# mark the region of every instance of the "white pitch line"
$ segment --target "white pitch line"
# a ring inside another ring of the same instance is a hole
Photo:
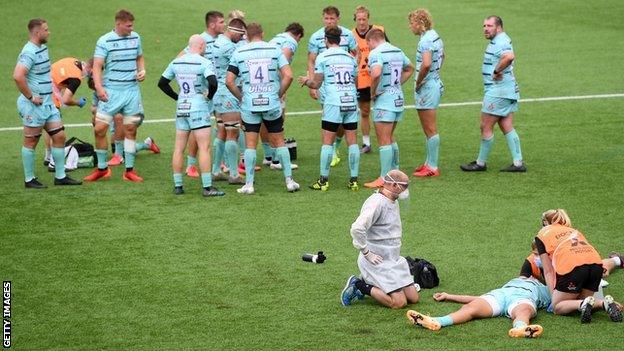
[[[520,103],[535,102],[562,101],[571,100],[601,99],[608,98],[619,98],[624,97],[624,93],[616,93],[612,94],[585,95],[573,96],[566,96],[552,97],[534,98],[520,99]],[[468,102],[442,103],[438,106],[442,107],[456,107],[481,105],[483,101],[470,101]],[[314,111],[303,111],[287,112],[288,116],[299,116],[321,114],[322,110],[316,110]],[[173,122],[174,118],[170,118],[166,119],[149,119],[142,122],[147,124]],[[77,124],[70,124],[64,125],[69,128],[84,127],[92,127],[92,123],[79,123]],[[0,132],[11,131],[18,131],[23,129],[23,127],[5,127],[0,128]],[[406,105],[405,109],[414,109],[416,105]]]

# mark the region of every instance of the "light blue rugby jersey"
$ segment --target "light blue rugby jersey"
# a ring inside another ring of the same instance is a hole
[[[509,52],[513,52],[512,42],[510,38],[505,32],[501,32],[494,37],[489,43],[485,51],[482,69],[484,88],[485,95],[496,97],[519,100],[519,90],[513,72],[513,62],[503,70],[503,79],[500,81],[494,81],[492,77],[493,71],[499,63],[503,54]]]
[[[175,59],[171,62],[163,73],[162,76],[170,80],[176,79],[179,87],[179,96],[177,102],[177,113],[184,113],[200,111],[206,111],[208,112],[212,110],[212,102],[206,99],[207,98],[203,95],[207,93],[208,87],[206,78],[215,74],[212,62],[208,59],[198,54],[188,53]]]
[[[279,69],[289,64],[287,60],[280,49],[276,46],[263,41],[250,43],[237,49],[232,56],[229,64],[238,70],[238,76],[241,77],[243,98],[241,109],[246,111],[259,112],[280,108],[280,103],[279,94],[280,84]]]
[[[537,308],[547,308],[551,302],[551,296],[549,292],[548,287],[543,284],[534,278],[514,278],[501,287],[505,291],[509,290],[509,294],[528,294],[531,300],[535,302]]]
[[[423,34],[419,40],[416,58],[416,72],[419,72],[422,62],[422,56],[424,52],[429,51],[431,52],[431,57],[432,61],[428,72],[423,81],[426,81],[430,79],[439,79],[439,71],[443,63],[444,47],[443,42],[435,30],[431,29]],[[417,79],[418,75],[417,73],[414,78]]]
[[[18,57],[17,63],[28,69],[28,72],[26,78],[28,86],[34,96],[40,96],[43,101],[43,104],[48,105],[53,104],[52,97],[52,84],[50,71],[51,65],[47,46],[43,44],[38,46],[29,41],[24,46]]]
[[[268,42],[277,46],[281,49],[288,48],[292,53],[291,60],[289,60],[290,64],[298,47],[298,43],[288,32],[284,32],[276,35],[273,39]]]
[[[400,112],[404,110],[404,97],[400,81],[402,72],[404,67],[408,66],[411,62],[401,49],[394,46],[387,42],[385,42],[370,52],[368,62],[371,73],[374,66],[382,66],[382,75],[376,92],[377,96],[374,106],[375,108],[395,112]]]
[[[95,50],[94,57],[104,59],[103,86],[118,89],[131,87],[135,87],[138,83],[136,79],[137,69],[137,57],[143,55],[140,36],[133,30],[129,36],[119,36],[114,30],[98,38]]]
[[[228,91],[225,85],[225,80],[227,71],[232,55],[236,48],[236,44],[223,34],[220,34],[213,45],[214,50],[213,50],[215,69],[217,74],[217,78],[219,83],[219,90]]]
[[[308,45],[308,52],[313,53],[319,54],[328,49],[327,48],[325,42],[325,27],[322,27],[311,35]],[[341,32],[340,48],[348,52],[357,50],[357,43],[353,35],[352,31],[342,26],[337,26],[340,28]]]
[[[208,59],[212,61],[213,65],[214,64],[213,57],[213,46],[216,39],[216,37],[214,37],[205,31],[200,34],[199,34],[204,40],[206,44],[206,47],[203,56]],[[189,46],[187,45],[184,50],[185,54],[189,52]]]
[[[325,95],[324,100],[324,104],[339,106],[355,106],[357,103],[357,90],[355,84],[355,78],[357,75],[357,63],[354,57],[349,54],[342,49],[337,47],[332,47],[318,55],[315,62],[315,73],[321,73],[325,76],[322,84]]]

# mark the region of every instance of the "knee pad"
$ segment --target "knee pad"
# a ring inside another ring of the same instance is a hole
[[[96,120],[106,124],[109,125],[111,125],[113,121],[113,116],[97,112],[95,118]]]
[[[135,140],[127,139],[128,138],[124,139],[124,152],[131,153],[136,153],[136,144]]]
[[[245,132],[249,132],[258,133],[260,132],[261,125],[260,123],[256,124],[250,124],[243,121],[244,128]]]
[[[47,132],[49,136],[53,136],[53,135],[57,134],[62,131],[66,129],[65,128],[64,126],[60,126],[60,127],[54,129],[48,130],[47,131]],[[39,135],[41,135],[40,133]]]
[[[37,139],[37,140],[41,137],[42,133],[40,132],[37,134],[24,134],[25,139],[26,138],[33,139]]]
[[[138,115],[124,116],[123,119],[123,125],[140,125],[142,122],[144,118],[144,115],[142,114],[136,114]]]
[[[339,123],[332,122],[323,120],[322,119],[321,124],[322,129],[331,132],[336,133],[340,125]]]

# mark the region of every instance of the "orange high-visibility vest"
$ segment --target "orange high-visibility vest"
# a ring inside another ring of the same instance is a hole
[[[368,63],[368,59],[370,51],[371,50],[367,43],[366,39],[361,37],[357,30],[357,28],[353,28],[352,31],[357,43],[358,47],[359,56],[358,67],[357,89],[368,88],[371,86],[371,79],[369,71]],[[384,31],[383,26],[373,25],[369,30],[374,28]]]
[[[543,243],[547,252],[552,260],[553,266],[557,274],[562,275],[569,273],[576,267],[587,264],[597,264],[602,265],[602,261],[599,254],[592,245],[590,245],[582,233],[576,229],[560,225],[550,225],[541,229],[537,236]]]
[[[51,65],[51,75],[53,86],[53,90],[54,94],[52,95],[54,103],[58,109],[61,107],[61,94],[62,88],[60,84],[67,79],[72,78],[82,79],[82,72],[75,63],[80,62],[77,58],[69,57],[57,61]]]

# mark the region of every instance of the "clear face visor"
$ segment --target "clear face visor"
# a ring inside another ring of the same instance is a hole
[[[409,188],[408,190],[409,183],[407,182],[400,182],[391,177],[388,173],[383,178],[384,182],[387,183],[391,183],[402,186],[405,189],[399,193],[396,193],[399,199],[403,200],[409,198]]]

